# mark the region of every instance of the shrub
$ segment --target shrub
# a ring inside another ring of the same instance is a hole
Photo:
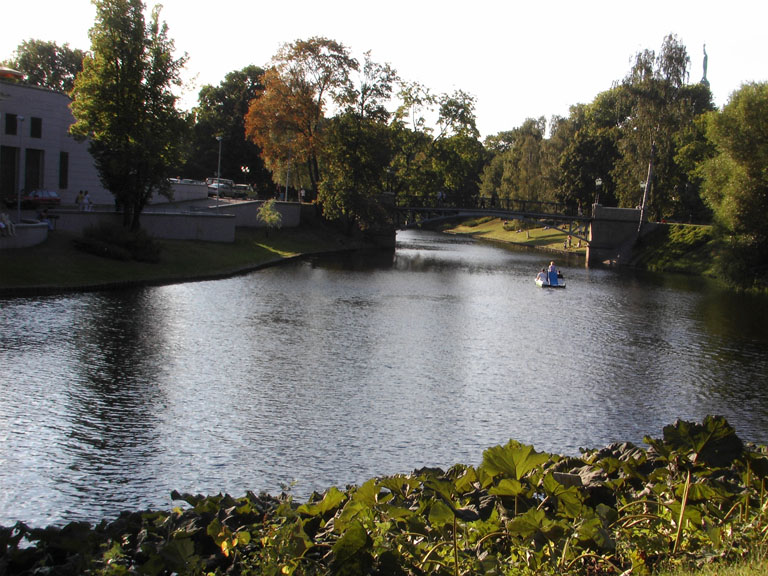
[[[122,227],[104,224],[86,228],[82,238],[75,239],[75,246],[80,250],[105,257],[120,260],[134,260],[146,262],[157,262],[160,258],[161,248],[160,244],[143,230],[131,231]]]

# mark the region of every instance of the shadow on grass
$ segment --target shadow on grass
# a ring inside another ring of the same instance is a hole
[[[0,294],[17,295],[100,289],[134,285],[154,285],[225,277],[253,270],[304,254],[356,249],[355,243],[323,228],[310,228],[271,230],[268,238],[262,229],[237,229],[235,241],[231,243],[167,240],[158,241],[162,247],[160,259],[155,263],[113,260],[77,250],[74,245],[75,236],[64,232],[52,232],[45,243],[31,248],[0,252]]]

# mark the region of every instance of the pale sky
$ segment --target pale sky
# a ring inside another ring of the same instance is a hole
[[[702,79],[704,43],[709,54],[707,75],[717,105],[721,108],[744,82],[768,80],[768,2],[764,0],[649,0],[633,2],[622,0],[541,0],[537,2],[510,0],[455,2],[443,0],[390,0],[379,3],[344,0],[252,0],[164,0],[162,15],[179,52],[189,55],[185,76],[190,86],[182,101],[184,108],[192,107],[202,84],[218,85],[228,72],[253,64],[265,67],[282,44],[319,35],[343,43],[360,62],[365,51],[370,50],[374,61],[391,64],[404,80],[421,82],[434,93],[449,93],[459,89],[475,96],[477,124],[483,137],[520,126],[527,117],[567,116],[570,105],[589,102],[629,72],[636,53],[647,48],[659,53],[665,35],[675,34],[686,47],[691,60],[690,83]],[[21,0],[5,3],[2,12],[3,31],[0,40],[0,60],[9,57],[22,40],[39,39],[89,50],[88,30],[94,23],[95,9],[89,0]]]

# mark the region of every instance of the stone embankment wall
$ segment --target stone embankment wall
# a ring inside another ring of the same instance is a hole
[[[12,234],[7,230],[5,235],[0,235],[0,250],[9,249],[13,249],[30,247],[42,243],[47,239],[48,229],[48,225],[44,223],[21,223],[15,225]]]
[[[215,242],[234,242],[236,227],[255,228],[265,227],[256,217],[262,201],[245,201],[231,203],[209,204],[202,206],[191,206],[183,210],[171,205],[153,206],[143,213],[140,218],[142,228],[156,238],[180,240],[195,240]],[[123,215],[116,212],[96,209],[88,212],[66,209],[48,210],[54,218],[55,230],[81,234],[86,228],[105,223],[121,225]],[[44,224],[21,224],[16,227],[16,236],[0,238],[0,249],[27,247],[42,243],[47,239],[48,227]],[[298,227],[301,223],[302,205],[294,202],[278,202],[275,206],[282,216],[282,228]]]
[[[641,213],[640,209],[613,208],[605,207],[595,204],[593,208],[593,218],[590,225],[589,236],[589,244],[587,252],[587,265],[607,265],[612,266],[619,265],[629,260],[634,246],[638,239],[652,231],[658,225],[650,222],[643,222],[642,227],[639,226]]]

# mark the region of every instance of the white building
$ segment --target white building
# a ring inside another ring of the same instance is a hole
[[[71,100],[67,95],[49,89],[25,85],[11,78],[0,78],[0,200],[15,198],[19,191],[31,191],[37,189],[55,190],[61,197],[63,205],[73,205],[80,190],[88,190],[92,204],[114,206],[114,196],[102,187],[93,159],[88,151],[88,142],[75,140],[68,131],[74,119],[69,107]],[[5,208],[0,201],[0,210]]]

